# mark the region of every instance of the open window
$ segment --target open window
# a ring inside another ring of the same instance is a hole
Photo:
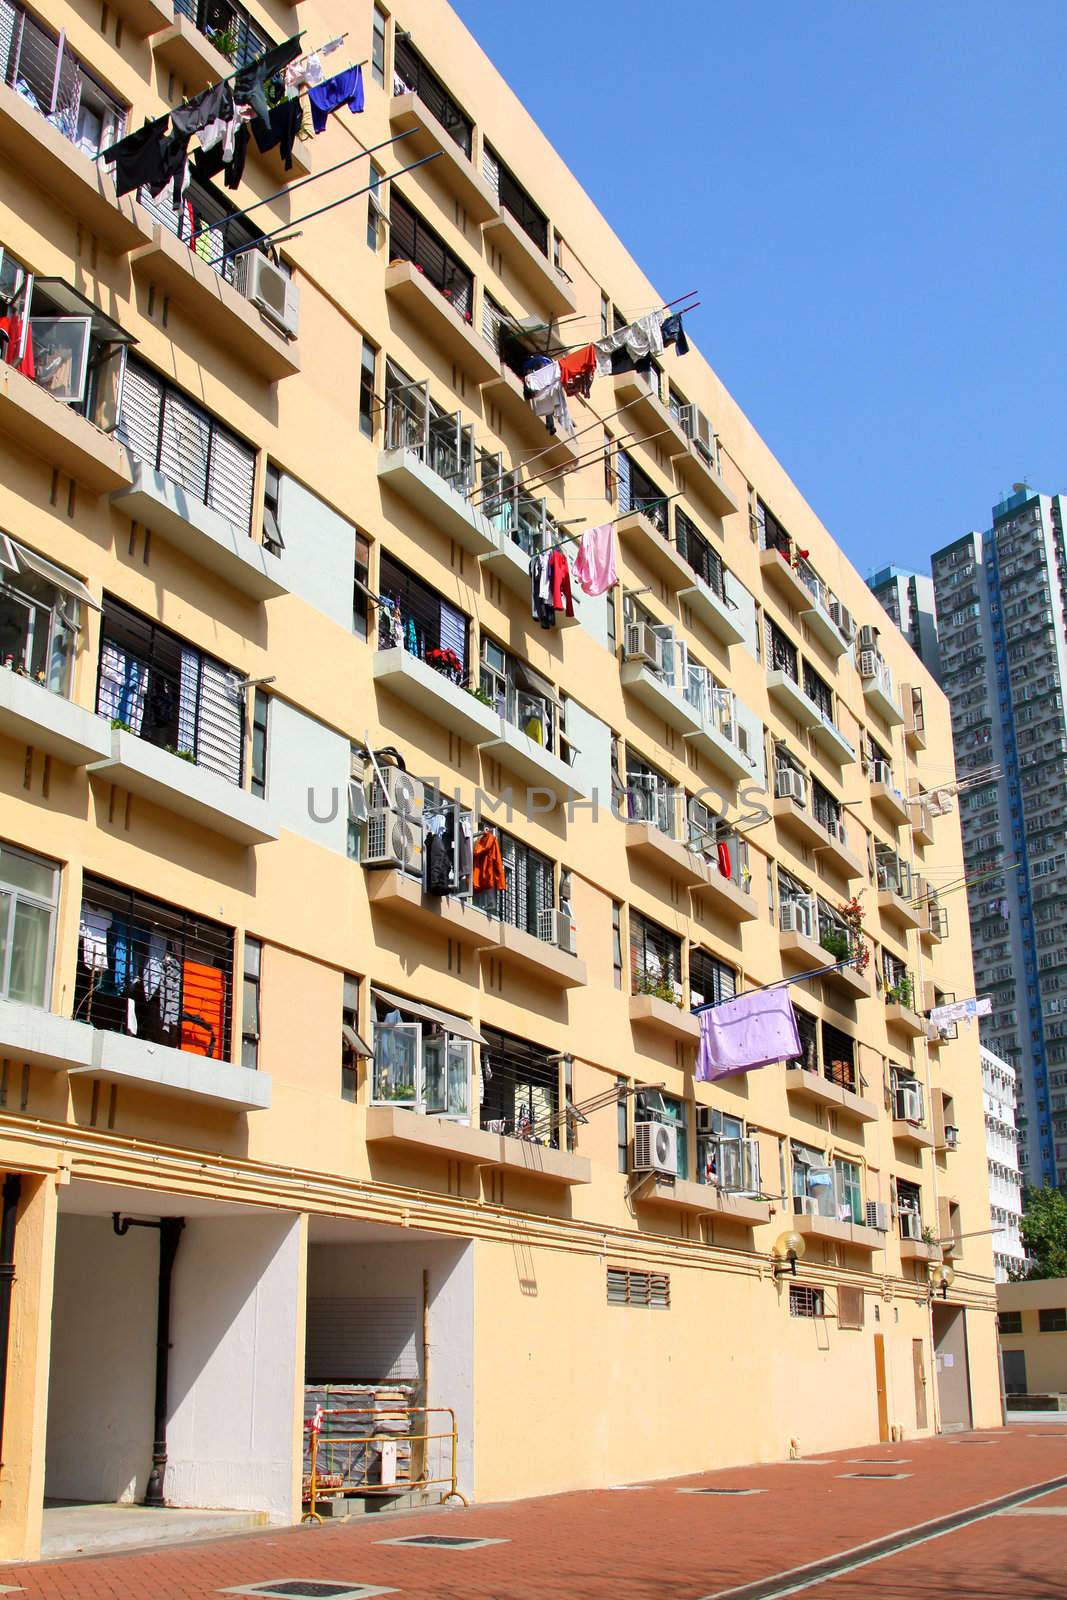
[[[0,665],[28,677],[66,698],[70,695],[77,634],[83,620],[83,606],[101,609],[82,581],[7,536],[0,534]]]
[[[68,405],[106,432],[113,432],[120,420],[127,350],[136,340],[62,279],[27,277],[24,290],[29,315],[22,329],[22,345],[16,365],[56,399]]]
[[[374,1027],[371,1102],[399,1106],[421,1114],[434,1115],[465,1123],[470,1121],[471,1045],[482,1038],[465,1019],[380,990],[374,990]]]

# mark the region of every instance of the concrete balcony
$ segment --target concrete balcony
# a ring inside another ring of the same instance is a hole
[[[889,784],[882,782],[877,782],[870,785],[870,797],[872,809],[884,819],[894,830],[908,823],[909,815],[907,801],[901,792]]]
[[[498,375],[499,363],[495,352],[423,273],[419,271],[408,261],[399,261],[387,266],[385,274],[385,290],[390,305],[399,309],[416,324],[441,353],[459,366],[479,385]]]
[[[0,363],[0,437],[20,455],[25,452],[42,459],[48,465],[69,476],[96,495],[130,484],[130,473],[125,453],[116,441],[12,367]]]
[[[892,1136],[894,1141],[911,1146],[921,1156],[922,1150],[935,1148],[935,1136],[932,1130],[921,1124],[908,1120],[895,1118],[892,1122]]]
[[[590,1183],[592,1176],[591,1165],[587,1158],[525,1140],[492,1133],[460,1123],[398,1107],[382,1105],[368,1107],[366,1122],[366,1139],[369,1144],[403,1147],[478,1166],[513,1171],[549,1183],[570,1186]]]
[[[418,96],[413,92],[392,97],[389,108],[390,129],[393,134],[406,133],[402,146],[404,164],[433,153],[437,157],[425,170],[446,187],[454,198],[458,200],[472,222],[485,223],[498,216],[498,205],[496,197],[466,154]]]
[[[614,410],[623,413],[624,424],[637,438],[656,435],[655,448],[662,447],[669,455],[676,456],[689,451],[689,439],[678,419],[662,401],[646,377],[641,372],[631,371],[614,378]]]
[[[815,854],[817,870],[829,863],[839,876],[847,880],[864,877],[863,863],[849,849],[845,840],[822,825],[812,813],[801,808],[796,801],[786,797],[773,802],[772,814],[781,831],[790,834]]]
[[[493,735],[499,727],[500,719],[496,712],[480,703],[475,697],[411,653],[398,646],[376,652],[373,661],[373,677],[376,684],[411,705],[434,725],[441,727],[476,745]]]
[[[112,494],[111,503],[207,569],[253,600],[263,601],[289,592],[281,578],[281,561],[221,514],[146,463],[127,453],[130,475],[129,487]]]
[[[821,717],[819,709],[787,671],[778,668],[767,673],[767,688],[769,697],[790,717],[806,730],[814,727]]]
[[[939,1244],[907,1238],[899,1238],[900,1262],[940,1263],[942,1255],[942,1251]]]
[[[528,554],[505,532],[491,525],[498,544],[492,551],[479,556],[479,563],[487,571],[498,577],[503,584],[522,599],[529,609],[531,586]],[[580,627],[582,623],[581,611],[582,595],[576,583],[573,590],[574,615],[568,616],[562,611],[557,611],[555,625],[556,630]]]
[[[625,845],[629,856],[687,886],[706,885],[713,868],[704,858],[688,848],[683,842],[670,837],[652,822],[628,822],[625,829]]]
[[[697,729],[691,732],[683,732],[683,737],[710,758],[712,762],[733,779],[738,780],[751,776],[754,764],[745,753],[712,721],[702,718]]]
[[[819,598],[809,590],[808,595],[808,607],[800,612],[801,621],[806,624],[808,631],[830,657],[837,659],[844,655],[849,649],[849,640],[842,634],[827,609]]]
[[[471,505],[463,493],[440,476],[413,450],[395,449],[379,453],[377,470],[379,482],[387,486],[441,531],[476,556],[499,552],[501,537],[485,516]],[[528,571],[526,585],[529,591]]]
[[[270,1109],[272,1081],[269,1075],[223,1061],[116,1032],[94,1030],[92,1065],[71,1070],[73,1075],[83,1075],[179,1099],[239,1112]]]
[[[738,504],[726,487],[718,467],[701,452],[693,442],[687,450],[676,455],[674,459],[676,477],[683,481],[688,492],[702,500],[711,512],[720,519],[738,511]],[[671,447],[669,438],[666,443]]]
[[[483,401],[499,410],[503,421],[515,429],[527,451],[537,455],[537,467],[543,475],[550,468],[564,468],[573,465],[581,453],[583,441],[561,434],[549,435],[544,419],[536,416],[524,392],[522,380],[501,362],[493,377],[481,385],[480,391]]]
[[[94,1030],[86,1024],[25,1004],[8,1000],[0,1000],[0,1054],[10,1061],[60,1071],[89,1067],[93,1058]]]
[[[842,1243],[871,1254],[885,1249],[885,1235],[876,1229],[819,1215],[794,1214],[789,1220],[789,1226],[805,1238]]]
[[[199,329],[244,367],[272,383],[300,372],[299,346],[278,330],[252,303],[168,229],[156,223],[150,242],[135,249],[130,258],[134,273],[152,283],[187,310]]]
[[[926,1023],[919,1013],[910,1006],[895,1002],[888,1002],[885,1007],[886,1028],[896,1028],[901,1034],[914,1038],[920,1037],[926,1033]]]
[[[229,75],[234,71],[233,63],[219,51],[188,17],[180,14],[173,18],[171,24],[152,36],[152,50],[157,63],[175,76],[190,96]]]
[[[914,750],[925,750],[927,746],[927,738],[923,719],[921,702],[916,704],[911,685],[903,684],[900,689],[905,708],[904,738],[908,747]]]
[[[759,909],[755,898],[727,877],[719,873],[715,865],[709,863],[707,877],[689,887],[692,896],[699,896],[702,904],[710,907],[723,922],[735,926],[758,919]]]
[[[586,964],[576,956],[568,953],[554,945],[508,923],[496,923],[497,943],[490,954],[498,958],[507,966],[522,973],[547,987],[562,991],[585,986],[588,981]]]
[[[816,939],[798,931],[779,933],[779,945],[783,960],[798,963],[813,970],[833,963],[837,958]],[[848,966],[825,974],[821,980],[845,997],[855,1000],[869,998],[873,992],[870,980],[854,967]]]
[[[56,208],[67,211],[113,253],[121,254],[149,240],[150,220],[129,194],[120,199],[103,163],[92,161],[14,89],[0,83],[0,146],[4,161],[15,171],[31,175],[34,184]]]
[[[689,587],[678,589],[678,597],[708,630],[727,646],[743,642],[744,633],[737,620],[737,609],[721,597],[699,576],[691,575],[694,580]]]
[[[785,1074],[785,1085],[788,1094],[813,1103],[832,1107],[849,1115],[861,1123],[873,1123],[879,1119],[879,1108],[875,1103],[816,1072],[797,1067],[788,1067]]]
[[[919,928],[922,922],[922,917],[920,909],[912,905],[892,889],[883,889],[878,892],[877,901],[878,909],[883,919],[906,933]]]
[[[483,237],[503,258],[506,265],[524,287],[536,306],[553,317],[573,315],[578,309],[577,295],[572,283],[565,278],[506,209],[502,208],[483,225]]]
[[[657,1034],[668,1039],[693,1044],[699,1043],[701,1031],[699,1018],[688,1011],[655,995],[633,994],[629,1000],[629,1013],[631,1024]]]
[[[856,760],[856,751],[850,741],[844,736],[831,719],[816,707],[817,719],[811,726],[809,732],[814,743],[820,746],[839,768]]]
[[[942,943],[947,931],[943,908],[926,903],[919,908],[922,916],[922,920],[919,931],[920,939],[926,947],[937,947]]]
[[[219,775],[158,747],[128,731],[111,729],[111,756],[89,764],[88,771],[177,815],[183,816],[204,829],[245,847],[277,840],[279,831],[266,801],[234,785]]]
[[[663,719],[671,728],[688,735],[696,735],[703,731],[699,712],[670,682],[645,662],[636,659],[623,662],[621,669],[621,686],[647,708]]]
[[[450,895],[436,896],[424,894],[419,880],[398,870],[368,870],[366,877],[368,900],[371,908],[397,918],[408,928],[418,928],[473,949],[496,945],[499,925],[467,901]]]
[[[551,790],[560,802],[589,797],[590,792],[567,763],[520,728],[491,712],[497,730],[495,737],[479,740],[479,748],[532,787]]]
[[[865,699],[889,727],[901,725],[905,720],[903,711],[893,696],[891,682],[882,670],[861,679]]]
[[[31,680],[13,672],[0,670],[0,733],[38,749],[74,767],[80,767],[109,754],[111,747],[111,730],[105,720]]]
[[[693,587],[694,572],[675,547],[643,512],[633,511],[616,522],[616,533],[620,544],[632,560],[662,581],[668,589],[675,592]]]
[[[146,38],[174,22],[174,10],[170,0],[109,0],[111,8],[138,37]]]
[[[660,1207],[706,1215],[725,1221],[733,1221],[750,1228],[770,1220],[770,1204],[750,1197],[723,1192],[713,1185],[701,1184],[656,1173],[650,1173],[631,1195],[635,1203],[643,1206]]]
[[[776,591],[779,597],[784,600],[790,609],[799,613],[810,610],[812,605],[812,594],[796,570],[776,548],[761,550],[759,557],[760,568],[765,584]]]
[[[923,800],[908,800],[911,823],[912,837],[915,842],[925,847],[932,846],[934,842],[933,823],[933,816],[928,805]]]

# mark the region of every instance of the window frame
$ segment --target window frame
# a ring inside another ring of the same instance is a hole
[[[242,963],[242,1017],[241,1066],[249,1070],[258,1070],[259,1060],[259,1047],[262,1036],[262,959],[263,945],[260,939],[246,934],[243,940]],[[250,1025],[250,1003],[253,1012]]]
[[[55,973],[55,956],[59,899],[62,868],[60,863],[4,841],[0,846],[0,893],[10,897],[7,913],[7,926],[3,949],[3,962],[0,971],[0,997],[12,1003],[31,1006],[35,1009],[50,1010]],[[42,992],[40,1000],[11,996],[11,976],[16,957],[18,911],[22,905],[46,915],[48,924],[45,945]],[[51,898],[17,884],[8,877],[5,861],[14,857],[52,872]]]

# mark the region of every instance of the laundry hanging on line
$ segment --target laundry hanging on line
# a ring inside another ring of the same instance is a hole
[[[334,53],[344,41],[346,35],[340,35],[324,44],[291,62],[285,69],[284,84],[287,95],[295,95],[301,87],[311,88],[321,84],[325,77],[320,57]]]
[[[356,65],[309,89],[308,94],[311,111],[313,128],[316,135],[322,133],[331,112],[346,105],[350,112],[359,113],[364,110],[364,90],[362,68]]]
[[[525,364],[524,380],[525,392],[531,403],[534,414],[543,417],[550,434],[555,434],[557,426],[566,437],[574,436],[575,430],[567,405],[558,362],[548,357],[536,356],[528,358]]]
[[[557,612],[561,611],[568,617],[574,617],[574,610],[570,568],[567,558],[560,549],[535,554],[530,559],[529,567],[531,582],[531,610],[533,618],[546,630],[555,626]]]
[[[581,538],[574,562],[574,575],[584,594],[591,597],[597,597],[606,593],[618,583],[615,559],[614,532],[611,523],[585,530]]]
[[[472,861],[472,885],[474,892],[505,889],[506,881],[499,841],[495,832],[486,827],[473,844]]]
[[[754,991],[724,1003],[710,1006],[700,1012],[701,1037],[695,1074],[698,1081],[713,1081],[721,1077],[801,1056],[801,1043],[794,1011],[786,987]]]

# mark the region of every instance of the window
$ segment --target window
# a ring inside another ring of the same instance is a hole
[[[1067,1332],[1067,1308],[1040,1308],[1039,1313],[1039,1332]]]
[[[278,468],[268,461],[265,471],[263,526],[263,545],[270,554],[279,555],[284,548],[284,542],[280,527],[281,475]]]
[[[799,682],[799,659],[797,650],[780,627],[769,618],[765,618],[767,653],[767,662],[769,670],[783,672],[795,682]]]
[[[77,635],[83,621],[82,604],[99,609],[83,582],[5,536],[0,534],[0,664],[39,683],[61,696],[69,697]]]
[[[483,1025],[481,1059],[482,1094],[480,1123],[484,1130],[521,1138],[559,1148],[560,1098],[560,1057],[529,1041]]]
[[[613,655],[617,652],[617,633],[616,602],[614,590],[610,590],[605,597],[606,613],[606,638],[607,646]]]
[[[631,985],[633,994],[655,996],[680,1006],[683,992],[681,968],[682,946],[681,939],[637,912],[631,911],[630,922]]]
[[[371,251],[377,251],[381,236],[382,225],[387,217],[380,194],[383,172],[377,165],[371,160],[369,174],[368,209],[366,242]]]
[[[611,330],[610,323],[610,301],[607,295],[601,292],[600,299],[600,314],[601,338],[607,337]]]
[[[483,174],[489,186],[497,196],[501,208],[511,215],[522,230],[544,256],[548,255],[548,223],[545,215],[532,199],[528,192],[488,143],[483,144]]]
[[[260,1037],[260,990],[262,946],[260,940],[246,936],[244,942],[243,994],[242,999],[242,1046],[241,1065],[253,1070],[258,1069],[258,1053]]]
[[[617,1078],[616,1083],[618,1096],[616,1122],[617,1130],[617,1149],[618,1171],[625,1174],[629,1172],[628,1096],[628,1084],[625,1078]]]
[[[863,1329],[865,1322],[865,1302],[862,1288],[852,1286],[838,1285],[836,1290],[837,1298],[837,1316],[839,1329]]]
[[[617,470],[619,486],[619,508],[622,513],[633,511],[642,513],[665,538],[669,538],[668,498],[663,492],[626,451],[619,449],[617,457]]]
[[[838,1219],[861,1225],[865,1222],[865,1212],[863,1202],[859,1164],[837,1157],[834,1162],[834,1179]]]
[[[855,1039],[824,1020],[821,1026],[822,1036],[822,1048],[825,1076],[832,1082],[854,1093],[858,1093],[860,1089],[855,1062]]]
[[[791,1317],[820,1318],[825,1317],[825,1294],[823,1290],[804,1285],[791,1283],[789,1287],[789,1308]]]
[[[0,996],[8,1000],[44,1009],[50,1007],[54,932],[60,870],[57,864],[5,844],[0,846]]]
[[[1003,1311],[998,1313],[998,1331],[1003,1335],[1022,1334],[1022,1316],[1021,1311]]]
[[[387,19],[380,6],[374,5],[372,17],[372,50],[371,63],[373,80],[382,86],[385,84],[386,38]]]
[[[394,94],[413,92],[419,97],[469,158],[472,151],[473,124],[454,100],[408,37],[398,33],[394,41]]]
[[[353,1102],[357,1099],[358,1063],[361,1047],[358,1031],[360,980],[356,976],[345,974],[343,978],[341,1060],[341,1097]]]
[[[233,931],[207,919],[90,874],[84,874],[73,1014],[75,1019],[108,1031],[132,1033],[147,1043],[169,1046],[216,1060],[230,1060],[233,993]]]
[[[364,338],[362,344],[361,368],[359,398],[359,421],[360,431],[369,438],[373,437],[374,429],[376,364],[378,351],[374,345]]]
[[[551,941],[551,917],[546,915],[555,907],[554,888],[554,862],[500,829],[495,829],[499,842],[506,883],[504,890],[478,890],[474,896],[474,904],[493,917],[534,936]]]
[[[357,531],[355,536],[354,559],[353,608],[353,632],[356,637],[366,641],[369,635],[369,570],[370,550],[368,538]]]
[[[249,13],[233,0],[175,0],[175,13],[187,16],[236,67],[244,66],[271,47],[272,41],[252,25]]]
[[[449,1032],[445,1020],[447,1013],[424,1016],[422,1007],[408,1011],[375,994],[374,1049],[372,1077],[372,1101],[405,1107],[418,1113],[436,1115],[467,1123],[470,1113],[471,1044],[469,1038]]]
[[[679,795],[676,787],[667,776],[642,759],[627,746],[626,759],[626,815],[632,821],[650,821],[670,838],[675,837]]]
[[[721,558],[694,522],[680,507],[675,507],[675,540],[679,553],[718,597],[728,604],[725,587],[725,568]]]
[[[714,1005],[733,998],[736,992],[736,970],[701,948],[695,947],[690,949],[689,968],[690,1009],[709,1004]]]
[[[417,656],[456,684],[465,684],[468,676],[467,662],[469,619],[388,554],[383,553],[380,561],[379,592],[383,602],[378,608],[378,648],[402,648]]]
[[[390,259],[410,260],[467,322],[472,321],[473,299],[473,279],[471,273],[449,250],[440,236],[401,198],[394,184],[390,189]]]
[[[512,656],[483,632],[480,686],[483,694],[488,696],[498,714],[509,723],[521,729],[536,743],[555,753],[557,746],[559,698],[552,684],[520,658]]]
[[[131,732],[151,744],[216,773],[240,788],[243,779],[244,695],[237,672],[211,657],[206,656],[151,620],[105,594],[101,632],[96,711],[116,727]]]
[[[636,1271],[607,1267],[607,1301],[609,1305],[636,1306],[654,1309],[670,1309],[670,1274]]]
[[[266,794],[269,711],[269,697],[264,689],[257,686],[254,691],[252,721],[252,744],[250,789],[253,794],[263,798]]]
[[[760,1155],[758,1139],[746,1135],[746,1128],[742,1119],[713,1108],[702,1107],[698,1109],[698,1121],[711,1131],[697,1135],[697,1181],[714,1186],[724,1192],[745,1195],[759,1195],[761,1191]]]
[[[685,1180],[689,1178],[688,1145],[688,1102],[665,1095],[658,1088],[638,1092],[635,1113],[637,1120],[661,1123],[676,1128],[676,1177]]]
[[[19,96],[44,116],[63,136],[92,158],[123,135],[127,111],[83,66],[62,35],[60,40],[22,9],[8,4],[4,9],[4,34],[0,76],[4,82],[18,86]]]
[[[614,987],[620,991],[623,986],[623,972],[621,926],[621,918],[622,908],[619,902],[613,900],[612,905],[613,976]]]
[[[828,683],[804,660],[803,665],[803,685],[805,693],[813,702],[828,721],[833,721],[833,695]]]

